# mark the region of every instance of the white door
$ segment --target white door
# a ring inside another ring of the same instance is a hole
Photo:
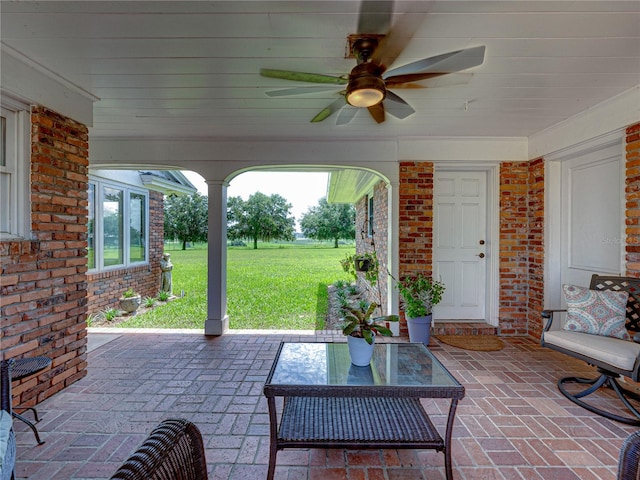
[[[621,275],[624,244],[623,225],[624,211],[623,198],[624,194],[623,161],[620,143],[615,142],[597,149],[579,153],[562,162],[561,171],[561,276],[561,284],[572,284],[588,287],[592,273]]]
[[[444,282],[446,289],[443,301],[434,308],[434,320],[485,320],[487,273],[487,231],[486,224],[487,198],[487,172],[468,172],[444,171],[435,173],[434,182],[434,235],[433,256],[434,278]]]

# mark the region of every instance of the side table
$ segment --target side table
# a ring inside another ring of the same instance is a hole
[[[11,381],[20,380],[35,374],[45,369],[50,366],[52,362],[50,358],[42,356],[37,357],[16,359],[11,370]],[[13,411],[12,412],[12,416],[25,423],[34,433],[37,442],[40,446],[46,442],[41,440],[37,429],[34,424],[21,415]],[[22,409],[33,411],[34,415],[35,421],[39,422],[38,414],[35,408],[31,407],[18,407]]]

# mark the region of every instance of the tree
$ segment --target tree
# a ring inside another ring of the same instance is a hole
[[[258,240],[266,241],[277,240],[294,240],[294,231],[295,220],[290,213],[292,206],[282,196],[275,194],[269,196],[256,191],[246,202],[239,197],[232,197],[228,199],[227,212],[228,228],[227,232],[229,239],[245,239],[253,241],[254,249],[257,249]]]
[[[208,198],[196,192],[192,195],[172,195],[165,197],[164,208],[164,230],[165,238],[176,239],[182,241],[182,250],[186,250],[186,243],[189,242],[207,241],[208,231]]]
[[[355,239],[355,218],[356,214],[354,206],[350,204],[329,204],[325,198],[321,198],[317,207],[310,207],[306,213],[302,216],[300,224],[302,231],[306,237],[321,240],[334,240],[334,248],[338,248],[338,241],[341,239],[350,240]]]

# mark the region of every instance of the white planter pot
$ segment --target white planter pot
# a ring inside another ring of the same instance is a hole
[[[430,339],[430,335],[432,319],[432,314],[427,316],[412,318],[406,316],[410,342],[417,343],[421,343],[428,345]]]
[[[347,336],[347,341],[352,364],[358,366],[365,366],[369,365],[372,357],[375,341],[375,336],[373,339],[374,341],[370,346],[365,339],[351,336]]]

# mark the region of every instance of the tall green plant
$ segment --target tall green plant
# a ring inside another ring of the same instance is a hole
[[[408,317],[413,318],[427,316],[432,314],[433,306],[439,303],[445,290],[445,285],[441,282],[433,280],[433,279],[420,273],[414,276],[407,276],[396,282],[397,287],[403,300],[405,313]]]

